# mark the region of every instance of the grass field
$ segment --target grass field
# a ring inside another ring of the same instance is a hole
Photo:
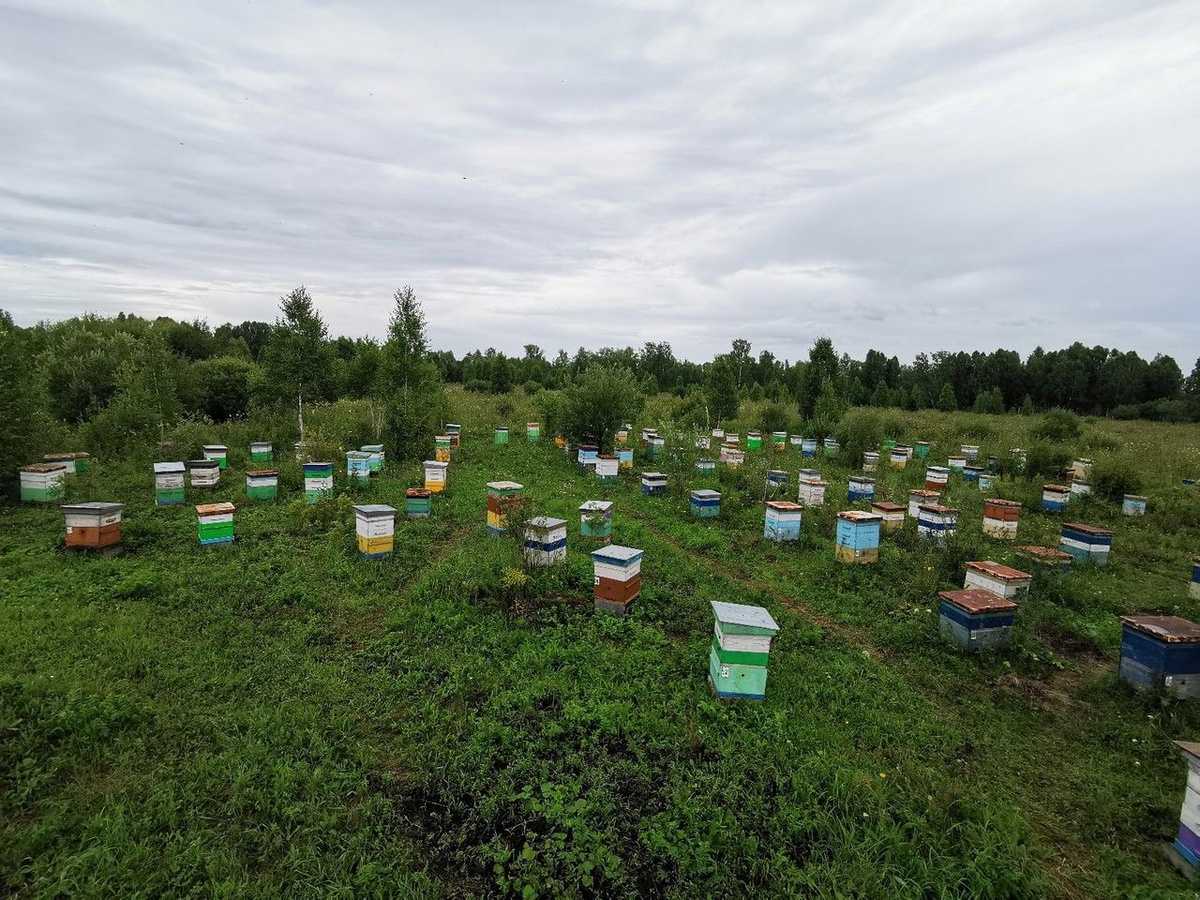
[[[515,426],[536,415],[511,398],[512,444],[492,446],[496,399],[455,392],[452,407],[466,437],[430,519],[398,522],[394,557],[371,563],[355,555],[352,504],[362,498],[403,508],[404,488],[420,484],[420,466],[392,464],[365,492],[347,494],[338,460],[338,498],[306,508],[298,466],[281,455],[280,502],[246,503],[241,472],[250,465],[244,425],[204,432],[231,445],[231,465],[216,492],[188,498],[238,502],[234,545],[199,548],[191,506],[154,508],[150,459],[104,460],[71,481],[69,498],[126,502],[124,554],[102,557],[65,552],[57,506],[0,508],[0,861],[6,890],[18,896],[791,897],[1194,897],[1161,852],[1174,834],[1187,771],[1170,741],[1200,737],[1195,706],[1135,693],[1117,681],[1118,613],[1151,610],[1200,617],[1187,589],[1191,556],[1200,551],[1200,492],[1179,483],[1200,471],[1200,428],[1090,422],[1072,451],[1136,466],[1151,504],[1144,519],[1123,519],[1118,506],[1093,497],[1073,504],[1068,518],[1115,528],[1112,564],[1037,583],[1018,613],[1015,645],[1003,654],[964,655],[938,638],[936,591],[961,586],[964,560],[1015,562],[1011,547],[981,535],[982,494],[956,478],[947,496],[960,510],[959,537],[939,549],[906,532],[885,538],[877,566],[835,563],[832,524],[852,471],[829,459],[816,463],[830,483],[826,508],[806,510],[800,543],[775,545],[762,538],[764,470],[789,469],[794,500],[799,453],[749,452],[745,469],[686,481],[723,491],[720,518],[692,521],[683,482],[689,459],[675,463],[667,497],[642,497],[633,477],[607,488],[586,481],[548,435],[532,446]],[[718,703],[705,686],[713,600],[765,605],[780,624],[765,703]],[[589,498],[615,500],[613,541],[645,549],[643,594],[626,622],[592,613],[590,548],[579,539],[578,505]],[[526,579],[514,543],[485,535],[485,482],[504,478],[523,482],[534,511],[570,521],[568,564]],[[966,441],[998,455],[1029,442],[1024,418],[890,413],[891,438],[935,440],[932,464]],[[1002,479],[996,493],[1023,503],[1019,543],[1056,543],[1059,519],[1039,512],[1041,481]],[[903,501],[925,468],[880,471],[878,497]]]

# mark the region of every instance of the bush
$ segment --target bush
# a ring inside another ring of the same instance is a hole
[[[1063,471],[1071,460],[1070,454],[1062,448],[1043,442],[1036,442],[1027,449],[1026,460],[1026,474],[1032,478],[1047,478],[1058,479],[1062,477]]]
[[[1060,409],[1054,409],[1044,414],[1039,422],[1031,432],[1034,439],[1062,443],[1070,442],[1075,440],[1081,435],[1081,426],[1078,416],[1068,410]]]
[[[522,389],[527,396],[532,396],[542,391],[543,389],[543,385],[535,380],[529,380],[523,384]]]
[[[1112,502],[1122,502],[1125,494],[1138,492],[1141,485],[1140,475],[1127,463],[1115,458],[1110,458],[1094,463],[1091,474],[1091,481],[1093,493]]]
[[[467,381],[464,385],[464,390],[477,393],[489,393],[489,384],[485,380],[476,378]]]
[[[878,447],[884,435],[884,425],[883,418],[877,411],[865,408],[857,408],[845,414],[836,430],[836,436],[841,444],[843,456],[853,463],[861,459],[864,452]]]

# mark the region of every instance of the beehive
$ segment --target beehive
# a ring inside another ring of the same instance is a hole
[[[1010,451],[1010,456],[1014,463],[1017,472],[1024,472],[1026,467],[1027,457],[1026,451],[1021,448],[1012,448]]]
[[[1163,690],[1180,698],[1190,698],[1200,695],[1200,625],[1176,616],[1135,615],[1119,617],[1122,624],[1122,638],[1119,667],[1119,677],[1137,689]]]
[[[577,465],[580,471],[586,474],[594,474],[594,472],[599,454],[599,446],[588,444],[583,444],[579,446],[577,454]]]
[[[333,492],[333,462],[305,462],[303,466],[304,486],[306,503],[314,504],[327,497],[331,497]]]
[[[925,490],[940,493],[945,490],[948,484],[950,471],[947,467],[930,466],[926,468],[925,481]]]
[[[918,534],[923,537],[931,539],[942,540],[955,534],[958,510],[938,504],[923,504],[918,507]]]
[[[1191,582],[1189,591],[1190,595],[1193,599],[1200,599],[1200,556],[1193,557]]]
[[[562,519],[540,516],[529,519],[526,525],[524,547],[524,554],[528,564],[537,567],[545,567],[565,562],[567,551],[567,521]]]
[[[939,632],[966,650],[1000,649],[1010,645],[1017,603],[981,588],[939,592]]]
[[[716,464],[714,460],[708,459],[697,459],[695,463],[695,468],[697,472],[704,474],[710,474],[715,472]]]
[[[1140,516],[1144,515],[1146,511],[1147,497],[1141,495],[1125,494],[1123,500],[1122,511],[1124,516]]]
[[[719,453],[719,461],[727,467],[733,469],[740,468],[744,462],[744,452],[736,447],[725,443],[722,447]]]
[[[68,548],[100,550],[120,546],[121,538],[123,504],[102,502],[87,502],[78,504],[63,505],[61,509],[65,519],[65,543]]]
[[[652,428],[643,428],[641,432],[641,444],[643,448],[649,447],[650,439],[657,436],[657,430]]]
[[[772,469],[768,471],[766,477],[766,488],[769,493],[779,493],[787,489],[790,480],[788,471]]]
[[[1179,827],[1171,849],[1193,871],[1200,868],[1200,743],[1177,740],[1173,742],[1181,752],[1188,765],[1188,773],[1182,806],[1179,817]]]
[[[830,456],[836,455],[840,448],[840,444],[837,440],[830,438],[825,438],[822,443],[825,455]]]
[[[914,456],[918,459],[923,460],[927,458],[931,449],[931,443],[924,441],[917,441],[914,445]]]
[[[540,422],[527,422],[526,429],[527,442],[538,442],[540,439]]]
[[[215,461],[218,463],[220,469],[224,470],[228,464],[228,448],[224,445],[215,444],[211,445],[204,445],[202,449],[202,454],[205,459]]]
[[[1073,461],[1071,468],[1075,478],[1087,481],[1090,477],[1093,464],[1093,460],[1085,458],[1081,458]]]
[[[725,441],[726,434],[724,430],[720,428],[713,428],[711,431],[710,436],[721,442]]]
[[[294,454],[296,462],[302,464],[307,461],[309,461],[308,449],[305,442],[294,442]]]
[[[835,556],[839,561],[847,563],[868,564],[877,562],[879,554],[878,550],[882,523],[882,517],[876,513],[856,511],[841,511],[837,515]]]
[[[896,447],[889,453],[889,463],[892,468],[902,469],[906,468],[908,461],[908,451],[900,447]]]
[[[220,476],[220,466],[219,461],[208,459],[190,460],[187,464],[190,483],[193,488],[210,488],[215,487],[219,484]]]
[[[697,435],[694,440],[695,449],[708,451],[711,446],[711,440],[709,436],[705,435]]]
[[[764,529],[764,538],[782,543],[799,540],[802,518],[803,506],[789,501],[767,501],[766,506]]]
[[[620,469],[632,469],[634,460],[634,452],[632,448],[622,447],[617,450],[618,465]]]
[[[203,546],[212,546],[234,542],[234,504],[227,502],[198,505],[194,508],[197,516],[198,541]]]
[[[424,488],[432,493],[440,493],[445,491],[447,483],[448,463],[443,461],[434,460],[423,462]]]
[[[712,691],[722,699],[764,700],[765,695],[771,639],[779,632],[779,626],[765,608],[715,601],[711,601],[714,617],[714,632],[710,648],[708,680]]]
[[[848,481],[848,489],[847,498],[849,502],[869,501],[873,499],[875,492],[875,480],[864,476],[851,476]]]
[[[920,505],[925,504],[937,504],[941,495],[939,491],[919,490],[909,490],[909,500],[908,504],[907,515],[915,521],[918,517],[918,510]]]
[[[740,447],[740,435],[736,432],[727,432],[724,440],[725,444],[731,445],[735,447]]]
[[[345,455],[346,459],[346,474],[351,485],[362,486],[368,485],[370,480],[370,454],[359,451],[347,451]]]
[[[661,458],[665,445],[665,438],[655,434],[649,440],[647,447],[647,454],[649,459],[655,460]]]
[[[1107,564],[1110,555],[1113,531],[1078,523],[1063,523],[1059,549],[1070,554],[1078,562],[1088,562],[1103,566]]]
[[[825,493],[828,484],[819,477],[806,477],[802,475],[799,481],[798,499],[803,506],[815,507],[824,506]]]
[[[23,502],[43,503],[51,502],[62,498],[65,494],[65,477],[66,471],[61,463],[41,463],[22,467],[18,470],[20,481],[20,497]]]
[[[993,498],[987,498],[984,502],[984,508],[982,529],[985,534],[993,538],[1001,540],[1016,540],[1021,504],[1015,501]]]
[[[495,445],[506,445],[509,441],[509,428],[505,426],[499,426],[494,428],[494,441]]]
[[[977,484],[983,471],[980,467],[967,465],[969,466],[964,466],[962,472],[965,482]]]
[[[808,458],[816,457],[818,442],[816,438],[803,437],[801,444],[801,452],[803,457]]]
[[[990,492],[994,487],[994,476],[987,472],[980,472],[978,479],[978,487],[981,492]]]
[[[1061,512],[1067,508],[1070,497],[1070,488],[1062,485],[1047,484],[1043,486],[1042,506],[1044,511],[1051,512]]]
[[[595,500],[588,500],[578,508],[581,516],[580,532],[582,537],[607,541],[611,536],[613,503],[609,501]]]
[[[595,464],[595,480],[600,483],[616,483],[618,480],[619,458],[615,455],[600,454],[596,459]]]
[[[862,468],[863,472],[874,472],[878,469],[879,453],[872,451],[867,451],[863,453],[863,461]]]
[[[490,534],[495,535],[503,534],[507,528],[507,516],[514,506],[520,502],[523,485],[510,481],[498,481],[487,483],[487,529]]]
[[[626,428],[622,428],[616,432],[615,439],[616,446],[619,448],[623,448],[627,446],[629,442],[629,430]]]
[[[381,504],[354,505],[357,547],[361,556],[368,559],[381,559],[390,555],[394,548],[394,527],[396,511],[393,507]]]
[[[429,489],[415,488],[407,488],[405,495],[405,513],[408,518],[424,518],[430,516],[432,505],[432,493]]]
[[[781,432],[777,431],[772,433],[772,444],[775,450],[787,450],[787,432]]]
[[[691,490],[690,497],[690,507],[693,518],[715,518],[719,515],[720,509],[721,494],[715,490],[705,489]]]
[[[950,472],[962,474],[966,466],[967,462],[966,458],[960,455],[958,456],[951,456],[948,458],[947,467],[950,471]]]
[[[65,452],[61,453],[49,453],[44,455],[43,463],[60,464],[67,474],[83,474],[90,468],[90,454],[83,452]]]
[[[1084,496],[1091,493],[1091,485],[1089,482],[1077,479],[1073,479],[1070,484],[1070,493],[1074,496]]]
[[[639,595],[642,581],[640,569],[644,554],[643,550],[617,545],[610,545],[591,552],[594,569],[593,597],[595,610],[611,612],[621,618],[625,617]]]
[[[914,450],[912,446],[904,444],[898,444],[893,450],[903,451],[906,458],[906,462],[911,462],[914,457]]]
[[[451,458],[451,437],[448,435],[439,435],[435,437],[435,460],[442,462],[449,462]]]
[[[251,442],[250,447],[250,458],[252,463],[268,463],[272,461],[273,457],[273,448],[271,442]]]
[[[278,486],[278,470],[255,470],[245,472],[246,484],[246,497],[251,500],[277,500]]]
[[[979,446],[973,445],[961,445],[961,455],[969,462],[973,462],[978,460],[980,452]]]
[[[644,472],[641,477],[641,487],[643,495],[661,495],[665,493],[667,482],[667,477],[665,474],[656,472]]]
[[[1069,572],[1073,557],[1069,554],[1055,548],[1032,545],[1016,547],[1017,554],[1023,558],[1028,566],[1034,571],[1062,577]]]
[[[370,475],[375,476],[379,475],[382,471],[385,461],[385,453],[383,444],[369,444],[361,447],[359,451],[369,454],[368,466]]]
[[[902,505],[885,501],[871,502],[871,511],[881,516],[881,530],[885,533],[903,528],[905,520],[906,508]]]
[[[1008,566],[991,561],[970,561],[964,564],[966,568],[964,582],[964,589],[977,588],[985,590],[1014,601],[1017,597],[1028,593],[1032,580],[1032,575]]]
[[[450,440],[450,445],[451,455],[456,455],[461,446],[461,425],[450,423],[445,424],[445,431]]]
[[[802,451],[804,438],[799,435],[789,435],[789,444],[791,447]]]
[[[153,468],[155,479],[155,501],[157,506],[182,504],[185,498],[184,479],[185,466],[183,462],[178,461],[154,463]]]

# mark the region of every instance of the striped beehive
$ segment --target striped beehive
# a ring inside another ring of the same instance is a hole
[[[906,462],[911,462],[914,457],[914,448],[910,445],[902,444],[898,444],[893,450],[903,451],[906,458]]]
[[[1026,450],[1022,448],[1012,448],[1010,451],[1010,456],[1018,473],[1022,473],[1026,470],[1027,456]]]
[[[695,462],[695,470],[700,473],[705,474],[710,474],[715,472],[716,468],[716,461],[709,459],[697,459]]]
[[[1177,616],[1133,615],[1120,617],[1122,632],[1119,667],[1119,677],[1137,689],[1160,690],[1180,698],[1190,698],[1200,695],[1200,625]]]
[[[597,445],[583,444],[578,447],[577,456],[577,466],[579,470],[585,474],[594,474],[595,469],[599,454],[599,448]]]
[[[823,449],[826,456],[835,456],[840,448],[840,444],[837,440],[830,438],[825,438],[822,442]]]
[[[799,480],[798,498],[800,503],[809,507],[818,507],[824,505],[827,483],[819,477],[806,477],[802,474]]]
[[[619,460],[616,455],[601,454],[597,456],[594,469],[595,473],[595,480],[600,483],[616,483],[618,480]]]
[[[961,445],[961,455],[969,462],[973,462],[978,460],[980,452],[979,446],[973,445]]]
[[[879,459],[879,453],[872,451],[867,451],[863,453],[863,459],[862,468],[863,472],[872,472],[877,471]]]
[[[928,456],[932,445],[926,441],[917,441],[914,445],[914,456],[918,459],[925,460]]]
[[[65,519],[65,543],[67,547],[79,549],[106,549],[119,546],[122,539],[121,527],[124,504],[103,502],[86,502],[86,503],[63,505],[61,509]]]
[[[767,501],[766,506],[764,529],[764,535],[767,539],[779,542],[797,541],[799,539],[802,519],[803,506],[789,501]]]
[[[1076,479],[1088,480],[1092,471],[1093,461],[1087,458],[1075,459],[1070,467]]]
[[[278,488],[278,470],[254,470],[245,472],[246,486],[246,495],[249,500],[277,500]]]
[[[793,448],[802,451],[804,438],[799,435],[789,435],[789,445]]]
[[[439,435],[435,437],[435,460],[443,462],[449,462],[451,458],[451,437],[448,435]]]
[[[609,501],[595,500],[588,500],[578,508],[581,516],[580,532],[582,537],[607,541],[611,536],[613,503]]]
[[[212,546],[234,542],[234,504],[226,502],[198,505],[194,508],[197,516],[197,531],[199,543],[203,546]]]
[[[697,435],[694,440],[694,445],[695,449],[707,451],[711,446],[711,440],[709,436],[705,435]]]
[[[20,490],[20,497],[23,502],[44,503],[61,499],[65,494],[66,469],[62,463],[40,463],[19,468]]]
[[[153,463],[153,468],[155,479],[155,506],[175,505],[183,503],[185,498],[184,478],[185,468],[184,463],[179,461]]]
[[[349,483],[353,486],[365,486],[369,484],[370,478],[370,454],[360,451],[347,451],[345,455],[346,459],[346,472]]]
[[[769,494],[777,494],[787,489],[790,479],[788,471],[772,469],[768,471],[766,477],[766,488]]]
[[[494,445],[505,445],[509,443],[509,428],[505,426],[497,426],[494,430]]]
[[[226,445],[213,444],[211,445],[204,445],[202,449],[202,454],[205,459],[215,461],[218,463],[220,469],[224,470],[228,464],[228,449]]]
[[[765,608],[714,601],[710,601],[714,616],[714,633],[710,648],[708,679],[711,690],[721,699],[763,700],[765,696],[771,639],[779,632],[779,626]]]
[[[250,458],[252,463],[268,463],[272,461],[273,455],[273,448],[271,442],[251,442],[250,447]]]
[[[317,503],[324,498],[331,497],[333,493],[333,462],[307,462],[302,465],[303,470],[305,497],[306,503],[311,504]]]
[[[521,500],[523,485],[510,481],[499,481],[487,483],[487,530],[491,535],[496,536],[503,534],[507,528],[508,522],[507,518],[510,512]]]
[[[925,504],[937,504],[941,495],[939,491],[916,489],[909,492],[907,515],[915,521],[918,517],[918,510],[920,505]]]
[[[981,492],[989,492],[994,489],[994,476],[990,473],[981,471],[978,477],[978,487]]]
[[[948,485],[950,471],[948,467],[930,466],[926,468],[925,479],[925,490],[942,493]]]
[[[899,446],[890,450],[889,459],[889,464],[892,468],[905,469],[908,462],[908,450]]]
[[[1123,498],[1122,513],[1126,516],[1140,516],[1145,515],[1147,502],[1147,497],[1141,495],[1125,494]]]
[[[447,423],[444,428],[446,434],[449,438],[451,455],[456,455],[461,446],[461,425],[451,423]]]
[[[884,533],[902,529],[905,521],[906,507],[900,504],[884,501],[871,502],[871,511],[881,516],[881,529]]]
[[[621,618],[625,617],[640,593],[641,581],[640,567],[644,554],[643,550],[617,545],[610,545],[591,552],[594,569],[593,597],[595,610],[611,612]]]
[[[396,510],[391,506],[380,504],[354,505],[357,549],[362,557],[369,559],[381,559],[391,555],[394,548],[394,530]]]
[[[526,428],[527,442],[538,442],[540,439],[540,422],[527,422]]]
[[[441,493],[445,491],[447,483],[448,463],[440,460],[423,461],[424,488],[432,493]]]
[[[1074,496],[1085,496],[1091,494],[1091,486],[1090,482],[1077,479],[1071,479],[1070,488],[1070,493]]]
[[[190,485],[194,488],[210,488],[215,487],[219,484],[220,476],[220,465],[218,461],[209,459],[189,460],[187,464]]]
[[[720,510],[721,494],[715,490],[705,489],[699,489],[690,491],[690,510],[693,518],[716,518],[719,514]]]
[[[370,475],[377,476],[382,472],[385,461],[385,453],[383,444],[370,444],[361,446],[359,451],[369,454],[368,466]]]
[[[641,487],[643,495],[661,495],[665,493],[667,484],[667,477],[665,474],[656,472],[644,472],[641,476]]]
[[[813,458],[817,455],[818,441],[816,438],[802,437],[801,446],[801,452],[803,457],[808,458]]]
[[[835,557],[842,563],[870,564],[878,561],[882,517],[875,513],[850,510],[839,512],[837,516]]]
[[[788,436],[786,432],[777,431],[772,433],[772,445],[775,450],[786,450],[788,445],[787,440]]]
[[[920,537],[942,541],[955,534],[958,510],[938,504],[923,504],[918,507],[917,526]]]
[[[1069,554],[1055,548],[1033,545],[1028,545],[1015,548],[1017,553],[1032,571],[1058,577],[1063,577],[1069,572],[1073,557]]]
[[[536,567],[546,567],[565,562],[567,554],[567,522],[563,519],[540,516],[529,519],[525,527],[524,555],[528,565]]]
[[[799,479],[820,479],[822,476],[820,470],[805,468],[799,469]]]
[[[640,438],[641,446],[646,449],[649,445],[650,439],[657,436],[657,430],[653,428],[642,428]]]
[[[970,561],[965,563],[964,589],[979,588],[1011,600],[1028,593],[1033,575],[993,561]]]
[[[1076,562],[1088,562],[1103,566],[1108,563],[1113,535],[1113,531],[1078,523],[1063,523],[1060,541],[1060,549],[1064,552],[1071,554]]]
[[[962,474],[968,462],[964,456],[951,456],[948,458],[947,467],[952,473],[957,473]]]
[[[849,502],[869,501],[873,499],[875,492],[875,480],[864,476],[851,476],[848,481],[848,489],[847,498]]]
[[[618,448],[622,448],[627,447],[629,440],[629,436],[630,432],[628,428],[623,428],[616,431],[615,438],[615,443]]]
[[[49,453],[44,455],[43,462],[49,464],[58,464],[62,466],[66,474],[82,474],[90,469],[90,455],[82,452],[64,452],[60,453]]]
[[[1192,568],[1192,573],[1189,594],[1194,599],[1200,599],[1200,556],[1193,557]]]
[[[1016,540],[1021,505],[1019,502],[995,498],[987,498],[984,502],[984,508],[982,530],[986,535],[999,540]]]
[[[740,468],[744,462],[744,452],[735,446],[728,444],[724,444],[719,452],[719,462],[729,468],[733,469]]]
[[[1188,766],[1188,773],[1177,833],[1170,850],[1184,863],[1183,871],[1190,876],[1200,867],[1200,743],[1176,740],[1174,744],[1181,752]]]
[[[647,455],[649,459],[656,460],[662,457],[665,446],[665,438],[654,434],[649,440],[647,447]]]
[[[723,443],[736,447],[740,447],[741,442],[740,439],[740,434],[736,432],[727,432]]]
[[[962,472],[965,482],[974,484],[978,484],[979,479],[983,471],[980,467],[974,466],[964,466]]]
[[[724,442],[726,434],[724,430],[720,428],[713,428],[711,431],[710,436],[720,442]]]
[[[972,651],[982,649],[1001,649],[1010,645],[1017,603],[984,589],[966,589],[939,592],[939,632],[965,650]]]
[[[408,518],[426,518],[431,514],[432,502],[432,492],[426,489],[418,488],[407,488],[405,495],[405,513]]]
[[[626,447],[622,447],[617,450],[618,465],[620,469],[632,469],[634,461],[634,452],[632,448]]]
[[[1042,503],[1043,510],[1049,512],[1062,512],[1067,508],[1070,498],[1070,488],[1062,485],[1052,484],[1045,484],[1043,488]]]

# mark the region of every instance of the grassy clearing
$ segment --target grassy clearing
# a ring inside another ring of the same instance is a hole
[[[966,657],[937,639],[935,591],[960,584],[965,559],[1013,560],[1009,549],[978,534],[983,499],[959,482],[949,497],[961,510],[959,539],[940,551],[907,534],[885,539],[880,565],[862,568],[835,564],[831,524],[851,470],[824,459],[830,507],[806,511],[801,544],[777,546],[761,539],[764,470],[801,467],[798,453],[752,455],[745,470],[708,479],[724,493],[720,519],[693,522],[682,492],[644,499],[631,479],[607,488],[585,482],[551,441],[491,446],[494,400],[459,394],[452,399],[467,438],[430,520],[399,523],[395,557],[371,564],[355,556],[350,495],[310,509],[300,503],[244,504],[238,455],[214,498],[239,502],[235,545],[206,551],[196,545],[190,507],[154,509],[146,461],[105,461],[71,485],[72,498],[126,501],[126,554],[99,558],[63,553],[58,509],[7,508],[0,512],[0,596],[8,626],[0,632],[0,861],[9,891],[26,896],[136,894],[468,896],[1191,897],[1159,849],[1171,837],[1185,779],[1169,740],[1196,737],[1200,716],[1190,707],[1132,693],[1116,681],[1117,612],[1154,610],[1200,615],[1187,596],[1188,560],[1200,545],[1200,495],[1178,484],[1200,468],[1198,429],[1110,422],[1088,424],[1077,450],[1135,463],[1152,502],[1149,516],[1130,521],[1103,500],[1086,500],[1071,517],[1117,528],[1112,566],[1041,584],[1020,610],[1016,646],[1002,656]],[[718,704],[704,686],[713,599],[766,605],[784,628],[774,648],[766,702]],[[515,545],[484,535],[484,484],[501,477],[522,481],[536,510],[571,522],[568,565],[534,577],[529,615],[508,615]],[[578,536],[578,504],[594,497],[615,500],[614,540],[646,549],[643,595],[625,623],[591,613],[588,548]],[[1021,419],[923,414],[887,417],[892,437],[937,440],[936,458],[965,441],[995,452],[1028,443]],[[998,493],[1024,502],[1020,543],[1054,542],[1058,521],[1036,511],[1041,483],[1003,480]],[[365,495],[398,507],[420,468],[394,465]],[[880,496],[902,499],[924,469],[880,472]],[[283,460],[281,491],[295,497],[300,474]],[[537,416],[514,404],[512,423]]]

